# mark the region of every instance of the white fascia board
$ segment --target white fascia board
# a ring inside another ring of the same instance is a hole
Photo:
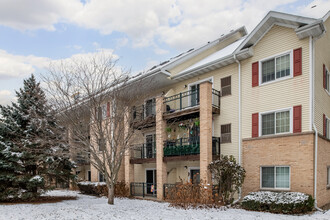
[[[241,44],[236,50],[235,53],[241,50],[254,36],[267,22],[277,23],[278,25],[278,21],[275,20],[277,19],[281,19],[299,23],[309,24],[316,21],[316,19],[312,18],[305,17],[289,14],[279,12],[271,11],[262,19],[262,20],[253,30],[248,36]],[[272,22],[271,18],[274,18]],[[267,29],[266,33],[268,31]]]

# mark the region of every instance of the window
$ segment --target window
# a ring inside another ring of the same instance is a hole
[[[104,139],[98,139],[99,152],[100,151],[104,151],[106,143],[105,145],[105,143]]]
[[[91,171],[87,171],[87,180],[90,181],[91,181]]]
[[[282,111],[277,111],[269,113],[261,113],[261,135],[267,135],[292,132],[291,131],[291,119],[290,121],[291,110],[286,110]]]
[[[231,124],[227,124],[225,125],[221,125],[221,143],[231,143]]]
[[[288,53],[288,54],[277,56],[270,59],[264,60],[266,61],[261,61],[261,82],[264,83],[276,80],[285,77],[290,76],[292,71],[291,64],[291,53]]]
[[[290,187],[290,167],[286,166],[275,166],[273,167],[261,167],[261,188],[265,188],[284,189],[289,189]]]
[[[227,76],[229,77],[222,78],[221,81],[221,94],[222,92],[221,96],[231,95],[231,76]]]
[[[105,182],[105,179],[103,174],[99,172],[99,182]]]
[[[107,106],[105,103],[103,106],[102,104],[99,108],[98,106],[97,113],[97,119],[100,121],[106,118],[107,114]]]

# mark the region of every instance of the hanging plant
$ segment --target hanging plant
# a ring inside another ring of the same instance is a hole
[[[165,131],[168,133],[170,133],[172,131],[171,127],[166,127]]]
[[[200,126],[200,121],[198,117],[194,123],[195,123],[195,126]]]
[[[182,129],[186,129],[188,127],[186,125],[181,122],[178,126],[178,127]]]

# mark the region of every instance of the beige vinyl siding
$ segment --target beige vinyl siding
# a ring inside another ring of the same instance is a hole
[[[329,32],[330,28],[330,17],[324,23],[327,31],[325,35],[324,35],[319,39],[315,42],[315,48],[314,71],[314,75],[315,83],[314,81],[315,100],[314,107],[315,105],[314,118],[315,122],[318,132],[323,135],[323,113],[330,117],[330,96],[327,92],[323,87],[323,64],[325,64],[330,72],[330,36]]]
[[[309,38],[299,40],[293,29],[281,26],[274,25],[257,44],[254,48],[254,56],[241,62],[242,66],[242,138],[251,138],[252,132],[252,114],[296,106],[297,105],[302,105],[302,132],[310,130],[310,98],[309,93],[310,89],[309,80],[310,76],[309,71]],[[255,87],[252,87],[252,63],[276,55],[295,49],[302,47],[302,75],[295,77]]]
[[[170,91],[171,95],[180,93],[189,90],[188,85],[192,83],[213,77],[213,88],[217,90],[221,90],[221,78],[231,76],[231,93],[233,94],[221,98],[220,115],[213,114],[214,124],[214,129],[213,136],[220,137],[221,133],[220,128],[222,124],[231,124],[231,143],[221,144],[221,153],[225,155],[232,155],[238,158],[238,64],[235,63],[224,67],[204,74],[181,82],[173,86]],[[187,86],[185,89],[185,84]]]
[[[156,169],[156,164],[154,163],[146,163],[142,164],[134,164],[134,182],[146,182],[146,169]]]

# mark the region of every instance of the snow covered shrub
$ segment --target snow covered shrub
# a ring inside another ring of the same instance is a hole
[[[85,181],[87,182],[79,182],[77,185],[80,191],[85,194],[101,196],[108,196],[108,189],[105,182],[91,182]],[[115,197],[129,197],[129,189],[125,183],[123,182],[118,182],[115,186]]]
[[[222,197],[222,201],[226,204],[229,204],[233,202],[233,197],[236,192],[238,192],[244,181],[245,176],[245,172],[244,168],[237,164],[235,158],[231,155],[230,157],[221,155],[220,159],[214,161],[209,164],[208,169],[211,171],[213,182],[217,184],[218,194]]]
[[[311,195],[306,194],[298,192],[278,192],[262,191],[260,192],[253,192],[244,197],[242,202],[242,206],[244,209],[256,211],[266,211],[274,213],[292,214],[296,214],[305,213],[312,210],[314,205],[314,200]]]

